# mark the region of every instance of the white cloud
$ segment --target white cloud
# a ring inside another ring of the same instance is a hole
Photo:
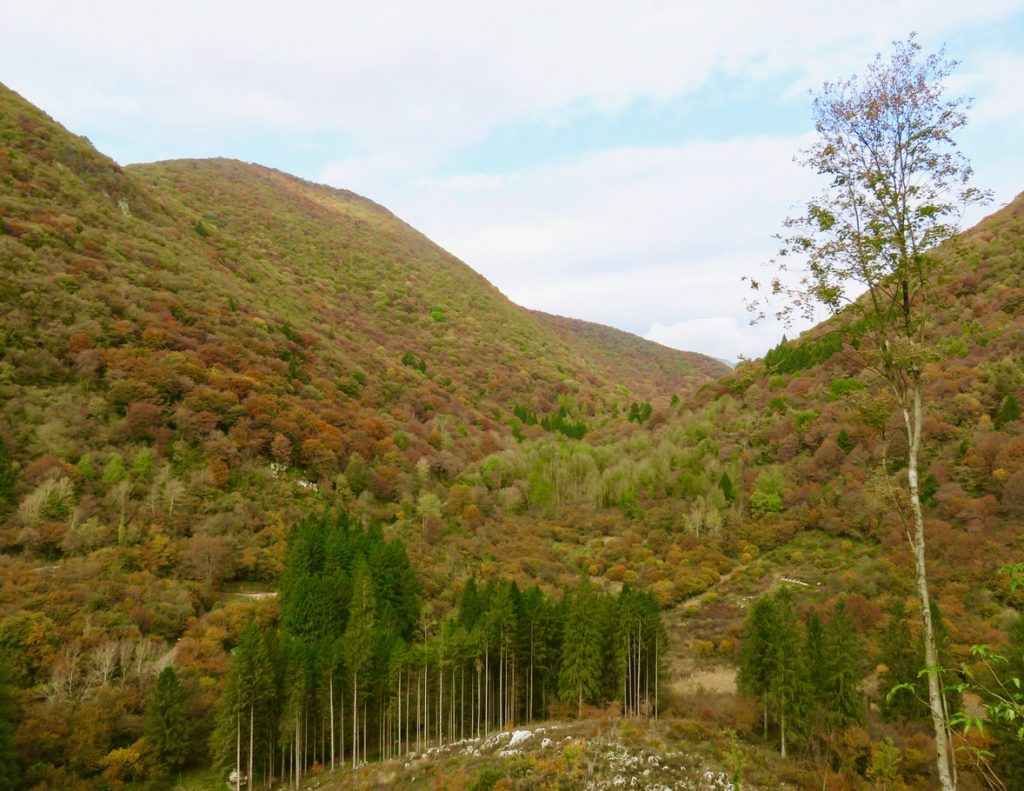
[[[655,322],[644,336],[648,339],[671,347],[686,350],[700,349],[703,353],[734,364],[741,355],[748,358],[760,357],[765,351],[778,343],[783,333],[776,325],[754,326],[742,322],[733,315],[694,319],[667,324]]]
[[[206,2],[184,0],[171,4],[105,1],[71,4],[58,0],[39,0],[5,9],[0,60],[6,76],[34,96],[46,95],[79,118],[94,117],[94,101],[116,86],[139,95],[143,113],[176,128],[193,124],[258,124],[306,132],[313,129],[338,131],[365,148],[415,143],[441,152],[484,137],[490,129],[514,119],[537,118],[580,101],[605,112],[620,109],[639,96],[663,101],[705,84],[718,72],[753,79],[786,74],[799,87],[861,67],[869,55],[917,26],[924,38],[940,40],[952,32],[997,18],[1022,4],[1017,0],[990,0],[980,3],[875,0],[829,6],[810,0],[790,3],[785,14],[764,2],[724,3],[595,2],[526,0],[505,6],[461,0],[440,3],[404,2]]]
[[[636,101],[659,103],[694,97],[721,78],[790,96],[860,70],[876,52],[915,29],[928,50],[954,36],[976,49],[950,53],[968,63],[962,82],[978,97],[976,120],[978,181],[1007,200],[1024,185],[1015,182],[1023,164],[1017,143],[1024,108],[1016,78],[1024,67],[1024,53],[991,51],[982,32],[1024,9],[1024,0],[865,0],[853,5],[794,0],[782,14],[773,3],[531,0],[500,6],[466,0],[439,2],[205,2],[188,0],[167,4],[99,0],[89,3],[36,0],[7,7],[0,31],[0,71],[10,86],[101,146],[123,144],[131,159],[203,154],[239,155],[223,145],[243,138],[274,167],[291,159],[271,147],[314,138],[338,149],[299,174],[360,192],[382,203],[459,256],[522,304],[672,338],[717,338],[694,348],[725,356],[756,354],[778,339],[747,328],[740,275],[753,273],[775,252],[771,238],[792,205],[812,193],[813,179],[790,163],[801,141],[758,135],[756,127],[741,139],[705,141],[699,128],[674,145],[574,151],[558,162],[478,163],[461,174],[444,168],[465,147],[516,125],[559,125],[588,113],[619,113]],[[983,136],[1001,129],[1006,140]]]
[[[455,252],[517,302],[546,311],[611,324],[643,335],[655,322],[665,327],[699,318],[731,314],[737,327],[745,324],[743,275],[761,276],[761,266],[776,251],[772,235],[779,228],[788,206],[813,192],[815,178],[791,162],[800,139],[752,138],[715,143],[698,142],[672,147],[615,149],[587,154],[570,163],[539,167],[497,180],[477,176],[460,184],[460,190],[439,190],[428,184],[421,190],[398,190],[383,202],[444,247]],[[764,352],[747,345],[737,346],[723,356]]]

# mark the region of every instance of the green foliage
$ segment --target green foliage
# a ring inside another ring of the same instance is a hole
[[[863,390],[865,386],[863,382],[856,378],[838,378],[831,382],[829,390],[829,396],[831,400],[838,400],[853,392]]]
[[[108,486],[112,486],[124,480],[127,475],[123,459],[120,454],[116,453],[111,456],[104,468],[102,480]]]
[[[589,583],[585,579],[569,596],[566,606],[563,639],[563,651],[559,674],[559,692],[564,700],[575,702],[581,715],[583,703],[596,701],[601,690],[604,658],[602,634],[605,630],[603,609],[598,596]]]
[[[539,422],[538,421],[536,413],[517,403],[513,408],[513,415],[519,419],[524,426],[535,425]]]
[[[886,667],[879,679],[879,688],[883,693],[882,714],[889,720],[902,719],[923,720],[929,715],[925,703],[915,693],[920,664],[902,600],[896,599],[890,611],[881,639],[881,661]]]
[[[15,738],[19,717],[19,711],[14,697],[10,678],[7,667],[7,660],[2,650],[0,650],[0,788],[13,789],[19,787],[20,773],[18,757],[15,745]]]
[[[782,513],[784,503],[785,483],[780,470],[772,468],[761,472],[755,482],[755,491],[750,495],[749,504],[751,514],[754,518],[758,519],[770,514]]]
[[[15,502],[14,487],[16,479],[16,475],[5,440],[0,436],[0,515]]]
[[[836,438],[836,444],[842,449],[845,454],[849,454],[854,448],[854,443],[846,429],[847,428],[842,428]]]
[[[812,408],[807,410],[796,410],[793,414],[793,430],[798,433],[803,431],[806,427],[818,417],[819,413]]]
[[[774,646],[780,628],[778,607],[774,597],[762,596],[755,601],[749,609],[742,639],[740,661],[737,683],[740,690],[746,694],[764,696],[769,692],[774,664]]]
[[[587,431],[586,424],[581,420],[573,422],[569,419],[567,412],[563,406],[557,414],[546,416],[540,420],[540,424],[544,429],[550,432],[556,432],[572,439],[578,440],[583,438]]]
[[[149,479],[152,473],[153,467],[153,454],[151,449],[147,447],[143,447],[138,452],[132,462],[132,477],[145,481]]]
[[[185,692],[173,667],[168,666],[161,671],[145,708],[142,725],[148,753],[148,761],[153,771],[159,774],[175,771],[187,764],[192,754],[192,743],[193,729],[186,703]]]
[[[733,502],[736,498],[738,493],[734,483],[733,482],[727,471],[724,470],[718,482],[718,486],[727,502]]]
[[[775,374],[792,374],[824,363],[842,348],[842,338],[834,334],[826,334],[816,339],[802,341],[799,345],[784,338],[778,345],[767,352],[764,358],[765,369]]]
[[[939,487],[938,481],[934,474],[928,473],[922,482],[919,494],[922,505],[933,507],[937,506],[938,502],[936,497]]]
[[[845,599],[840,599],[828,624],[825,636],[825,660],[826,674],[823,698],[833,723],[841,727],[861,722],[863,718],[863,706],[859,683],[858,663],[860,651],[852,620],[846,606]]]
[[[873,745],[870,764],[866,772],[867,779],[874,783],[875,787],[884,789],[896,787],[901,778],[900,769],[902,758],[901,751],[888,735]]]
[[[97,474],[92,458],[90,454],[85,454],[80,458],[76,467],[81,478],[86,481],[91,481],[95,479]]]
[[[635,401],[631,403],[628,415],[628,421],[642,424],[648,420],[652,413],[652,407],[649,401],[645,401],[639,404]]]
[[[423,373],[425,373],[427,367],[424,358],[418,358],[412,351],[407,351],[401,358],[403,365],[413,368]]]
[[[196,220],[193,226],[193,229],[198,236],[203,237],[210,237],[210,232],[205,226],[201,219],[200,220]]]
[[[994,419],[994,423],[995,427],[1001,429],[1008,423],[1019,420],[1021,415],[1021,407],[1019,402],[1015,393],[1009,393],[1004,399],[1000,408]]]

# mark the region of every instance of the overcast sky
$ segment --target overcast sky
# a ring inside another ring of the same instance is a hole
[[[978,184],[994,190],[998,207],[1024,188],[1024,0],[861,0],[857,3],[787,2],[560,2],[265,2],[56,2],[8,3],[0,22],[0,80],[122,164],[179,157],[226,156],[252,161],[361,193],[381,203],[475,268],[521,305],[616,326],[660,342],[725,358],[760,355],[780,338],[777,326],[748,326],[741,275],[758,273],[775,248],[772,237],[793,205],[811,196],[815,182],[791,160],[812,130],[808,90],[863,70],[875,54],[915,29],[927,51],[943,45],[960,62],[953,88],[977,99],[961,147],[974,162]]]

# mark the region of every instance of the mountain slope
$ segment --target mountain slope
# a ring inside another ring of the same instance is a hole
[[[516,450],[518,436],[560,438],[561,429],[591,433],[624,426],[630,395],[682,394],[708,380],[717,364],[608,331],[609,342],[580,339],[510,302],[476,273],[369,199],[231,160],[166,162],[123,169],[6,88],[0,88],[0,362],[0,436],[11,484],[1,494],[0,547],[23,563],[59,562],[79,605],[62,613],[59,635],[72,640],[88,620],[89,577],[93,556],[117,556],[148,579],[153,598],[129,618],[123,578],[111,583],[110,629],[173,636],[222,580],[273,580],[280,563],[284,527],[309,508],[345,504],[367,519],[382,519],[418,543],[425,524],[433,538],[524,507],[486,497],[460,474],[495,452]],[[166,617],[155,615],[172,590],[196,583],[203,588]],[[0,616],[21,610],[24,590],[9,589],[0,602]],[[37,609],[52,591],[43,575],[33,583]],[[537,424],[524,425],[516,413],[536,416]],[[618,360],[628,344],[628,367]]]

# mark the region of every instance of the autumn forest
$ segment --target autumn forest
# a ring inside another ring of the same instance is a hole
[[[1024,787],[1023,679],[1024,443],[1024,195],[965,232],[946,233],[935,201],[914,220],[928,232],[912,276],[868,268],[863,236],[844,236],[840,212],[817,203],[785,228],[818,279],[760,284],[762,294],[820,301],[833,316],[737,367],[602,326],[527,310],[381,206],[365,198],[236,160],[179,160],[121,167],[3,85],[0,92],[0,789],[416,788],[497,789],[612,787],[616,772],[648,788],[1010,789]],[[827,92],[817,109],[824,142],[811,166],[830,174],[842,129],[828,127]],[[840,301],[840,285],[863,276],[869,297]],[[897,293],[880,313],[870,303]]]

